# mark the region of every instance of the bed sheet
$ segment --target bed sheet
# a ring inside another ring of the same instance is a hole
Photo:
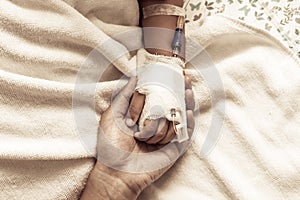
[[[186,8],[187,12],[186,19],[187,22],[194,21],[206,16],[224,14],[232,17],[236,19],[242,20],[250,24],[267,31],[285,44],[289,48],[300,58],[300,0],[190,0]]]

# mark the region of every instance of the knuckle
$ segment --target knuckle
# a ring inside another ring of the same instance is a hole
[[[194,95],[192,90],[190,89],[189,89],[185,91],[185,100],[188,101],[192,102],[194,99]]]

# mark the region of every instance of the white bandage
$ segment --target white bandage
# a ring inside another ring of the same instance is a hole
[[[177,124],[175,128],[177,136],[174,141],[182,142],[188,139],[186,124],[185,94],[185,89],[183,71],[182,66],[177,63],[183,61],[169,62],[161,62],[161,60],[157,59],[152,60],[153,62],[146,58],[144,63],[139,63],[137,71],[138,80],[136,90],[140,93],[146,95],[144,107],[139,121],[139,126],[142,130],[145,120],[148,119],[152,120],[161,118],[165,118],[170,121],[174,121],[176,125]],[[144,56],[148,53],[143,52],[143,55],[138,54],[139,57]],[[155,56],[153,57],[158,57],[152,54],[150,57]]]

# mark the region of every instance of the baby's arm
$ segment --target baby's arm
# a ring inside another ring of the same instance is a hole
[[[162,55],[169,56],[173,56],[172,52],[171,45],[173,38],[173,34],[171,35],[166,36],[162,37],[160,32],[152,32],[151,30],[151,34],[146,34],[148,33],[144,31],[144,40],[145,48],[149,53]],[[177,24],[177,22],[178,16],[168,15],[158,15],[154,16],[148,17],[146,19],[142,18],[141,23],[142,27],[154,27],[168,29],[172,31],[175,31]],[[183,0],[139,0],[140,7],[146,7],[150,5],[157,4],[167,4],[174,5],[179,7],[183,7]],[[161,47],[164,49],[147,48],[148,45]]]
[[[174,34],[167,34],[162,37],[160,32],[151,31],[151,34],[147,32],[147,29],[144,29],[144,42],[145,48],[149,53],[167,56],[173,56],[171,46]],[[152,137],[148,139],[138,138],[150,144],[165,144],[171,141],[175,136],[174,124],[166,119],[165,118],[160,120],[152,121],[146,120],[144,124],[146,129],[150,131],[156,132],[156,130],[160,130],[157,134]],[[160,28],[169,29],[171,33],[175,31],[177,24],[178,16],[166,15],[158,15],[145,18],[142,17],[141,23],[142,27],[153,27]],[[129,109],[129,113],[132,120],[128,120],[128,125],[133,125],[137,123],[141,114],[142,113],[145,99],[145,95],[135,92],[132,98]],[[149,6],[155,4],[169,4],[181,7],[183,6],[183,0],[138,0],[141,8]],[[150,47],[157,46],[160,48],[158,49]],[[168,77],[168,74],[165,74],[166,78]],[[183,55],[180,56],[183,57]]]

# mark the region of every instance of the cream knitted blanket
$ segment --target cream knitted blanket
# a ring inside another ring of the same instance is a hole
[[[206,18],[203,22],[189,23],[186,31],[191,39],[203,47],[205,51],[200,51],[201,68],[204,75],[200,76],[192,66],[187,66],[187,72],[192,77],[196,100],[199,110],[197,117],[197,136],[193,144],[186,153],[169,172],[142,193],[140,199],[299,199],[300,193],[300,101],[300,74],[299,61],[278,41],[266,33],[242,23],[222,16]],[[138,19],[138,3],[134,0],[119,1],[89,0],[53,0],[49,1],[37,0],[0,0],[0,191],[0,199],[77,199],[94,164],[95,148],[88,151],[84,148],[78,134],[72,106],[72,99],[77,72],[91,50],[117,33],[137,29]],[[120,58],[105,72],[106,76],[97,84],[96,109],[91,111],[99,119],[103,111],[108,107],[111,94],[119,84],[116,80],[134,64],[136,58],[133,53]],[[225,91],[214,90],[212,95],[203,77],[210,75],[208,63],[215,65]],[[212,121],[214,111],[223,120],[220,137],[215,137],[211,144],[218,140],[214,148],[207,148],[206,141],[209,130],[214,128]],[[99,124],[85,122],[86,130],[92,137]],[[227,96],[224,100],[220,98],[212,104],[212,97],[223,93]],[[134,40],[138,47],[141,43],[141,33]],[[106,49],[99,49],[108,56],[113,53]],[[225,112],[218,108],[225,103]],[[206,51],[210,57],[213,62],[207,61]],[[200,153],[206,152],[211,150],[207,157]]]

